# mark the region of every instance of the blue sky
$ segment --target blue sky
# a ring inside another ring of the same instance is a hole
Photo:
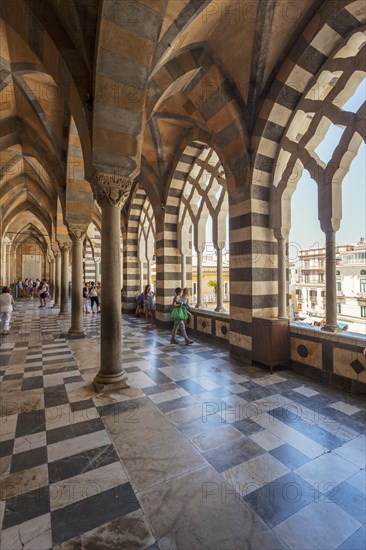
[[[342,186],[342,216],[341,227],[337,234],[337,244],[345,244],[357,242],[361,236],[366,236],[366,146],[363,142],[358,152],[352,163],[349,171],[344,178]],[[292,213],[291,220],[291,231],[289,241],[296,244],[299,248],[310,248],[324,245],[326,235],[321,231],[318,219],[317,194],[317,186],[305,169],[292,198],[291,209]],[[316,151],[325,162],[330,159],[342,132],[339,128],[335,127],[330,129],[325,138]],[[354,112],[365,99],[366,82],[364,79],[354,95],[345,105],[345,109]],[[295,251],[295,245],[291,248]]]

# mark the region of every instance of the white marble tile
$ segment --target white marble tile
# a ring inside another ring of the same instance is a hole
[[[0,540],[0,547],[5,550],[49,550],[52,546],[51,521],[50,514],[48,513],[7,529],[2,532]]]
[[[53,511],[75,503],[90,497],[95,497],[97,503],[98,495],[102,492],[118,486],[129,480],[120,462],[114,462],[114,463],[68,478],[50,485],[50,509]]]
[[[249,391],[248,389],[238,384],[231,384],[233,385],[228,385],[224,387],[233,393],[237,394]]]
[[[343,413],[348,415],[352,415],[360,411],[361,409],[346,403],[342,401],[337,401],[339,402],[334,403],[328,406]]]
[[[163,392],[149,395],[149,398],[156,404],[181,398],[183,396],[176,390],[170,390]]]
[[[339,447],[334,450],[334,453],[348,460],[360,468],[366,468],[366,439],[364,435],[359,435],[359,436],[351,440]]]
[[[285,442],[267,430],[262,430],[262,431],[249,435],[250,440],[251,439],[267,451],[270,451],[276,448],[285,444]]]
[[[13,454],[27,451],[47,445],[46,438],[46,432],[39,432],[37,433],[31,434],[24,436],[16,438],[14,442]]]
[[[247,495],[268,483],[269,483],[289,472],[289,469],[276,459],[266,452],[262,454],[225,471],[221,474],[235,489],[241,496]]]
[[[281,523],[274,528],[274,532],[287,544],[289,548],[296,550],[313,550],[335,549],[344,541],[352,535],[361,525],[361,524],[335,504],[330,502],[325,502],[319,501],[310,504]]]
[[[87,434],[74,438],[48,445],[47,449],[48,455],[48,461],[51,462],[65,457],[70,456],[99,447],[110,444],[110,438],[105,430],[102,430]]]
[[[295,388],[292,390],[303,395],[307,397],[311,397],[318,394],[319,392],[312,390],[311,389],[304,386],[299,386],[301,387]]]
[[[131,387],[138,388],[144,388],[154,386],[156,385],[156,382],[148,376],[143,372],[131,372],[133,373],[128,373],[128,382]]]
[[[256,378],[254,382],[264,387],[267,386],[281,382],[286,381],[286,379],[276,374],[274,374],[261,378]]]
[[[215,389],[217,389],[221,387],[221,385],[209,379],[208,377],[201,376],[199,377],[192,378],[192,380],[201,386],[208,391]]]
[[[301,477],[310,484],[316,486],[322,494],[330,490],[333,486],[341,483],[356,473],[359,469],[357,466],[333,452],[324,454],[323,455],[300,467],[295,470],[296,474]]]
[[[248,381],[250,379],[246,376],[237,374],[231,371],[223,371],[221,374],[226,378],[231,381],[236,383],[240,383]]]

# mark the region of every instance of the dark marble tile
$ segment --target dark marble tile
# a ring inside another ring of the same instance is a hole
[[[24,370],[24,372],[33,372],[42,370],[42,367],[38,366],[33,366],[35,367],[26,367]]]
[[[175,383],[187,391],[192,394],[202,393],[206,391],[207,390],[195,382],[189,379],[178,381]]]
[[[149,388],[144,388],[143,390],[146,395],[151,395],[164,392],[167,391],[173,390],[177,388],[176,384],[172,382],[173,383],[164,384],[155,386],[147,387]]]
[[[16,374],[11,374],[7,375],[5,374],[3,378],[4,383],[5,381],[18,380],[23,378],[23,373],[18,373]]]
[[[83,381],[83,377],[80,375],[74,375],[76,376],[64,377],[63,380],[65,384],[69,384],[77,382],[81,382]]]
[[[95,407],[95,406],[91,398],[87,399],[71,403],[70,404],[70,408],[72,412],[74,412]]]
[[[270,453],[273,456],[288,468],[291,470],[295,469],[310,461],[311,459],[307,457],[289,444],[285,444],[272,450]]]
[[[125,372],[128,373],[136,372],[140,372],[142,370],[138,367],[127,367],[126,369],[125,367]]]
[[[258,424],[252,420],[250,419],[245,419],[238,421],[231,424],[232,426],[241,432],[246,435],[250,435],[258,432],[259,431],[263,430],[263,428]]]
[[[43,388],[43,376],[31,376],[33,377],[28,377],[23,379],[21,390],[23,391]]]
[[[52,536],[53,545],[59,544],[81,534],[96,528],[97,527],[141,508],[130,484],[126,483],[112,489],[98,493],[83,500],[60,509],[56,510],[51,513]]]
[[[3,457],[11,455],[13,451],[14,443],[14,439],[10,439],[0,443],[0,458]]]
[[[192,396],[184,396],[184,397],[170,401],[163,402],[158,404],[158,408],[164,413],[167,413],[182,409],[187,408],[193,405],[197,405],[199,402]]]
[[[18,496],[7,499],[6,501],[4,514],[3,529],[6,529],[47,513],[50,511],[50,506],[49,487],[45,486],[26,493],[22,493]]]
[[[345,440],[335,436],[326,430],[318,426],[311,425],[301,419],[300,415],[282,407],[278,407],[269,411],[270,415],[293,428],[309,438],[330,450],[334,449],[345,443]]]
[[[92,419],[70,425],[47,430],[46,436],[48,445],[69,439],[83,435],[106,429],[101,418],[94,418]]]
[[[274,394],[273,393],[272,391],[266,387],[258,387],[255,389],[251,389],[242,393],[238,395],[244,399],[249,402],[251,401],[255,401]]]
[[[112,444],[109,445],[100,447],[86,451],[54,461],[48,464],[49,480],[50,484],[69,478],[88,471],[94,470],[120,460]],[[96,477],[98,475],[96,471]]]
[[[65,386],[63,385],[54,385],[56,386],[51,386],[44,388],[45,408],[52,407],[68,403],[68,398]]]
[[[79,368],[75,365],[76,366],[58,367],[57,367],[50,369],[48,369],[44,371],[44,374],[50,375],[51,374],[56,374],[66,372],[70,372],[75,371],[79,372],[78,369]]]
[[[158,370],[156,369],[149,369],[143,372],[155,382],[160,385],[167,383],[171,383],[172,382],[171,378],[170,378]],[[165,367],[168,365],[164,364],[162,365]]]
[[[351,516],[362,524],[366,523],[366,506],[365,495],[360,491],[349,484],[346,481],[331,489],[325,494],[326,502],[330,502],[335,503]]]
[[[47,446],[42,446],[44,447],[40,447],[26,451],[14,454],[12,458],[10,473],[12,473],[24,470],[35,467],[39,465],[47,463]]]
[[[285,520],[309,504],[314,501],[314,488],[295,473],[291,472],[244,496],[244,500],[249,503],[261,518],[272,528]]]
[[[216,415],[210,414],[211,413],[203,408],[202,416],[200,418],[187,422],[182,423],[177,426],[180,431],[184,434],[188,436],[192,436],[203,432],[223,426],[228,423],[224,419]]]
[[[44,409],[40,409],[32,411],[19,414],[17,420],[16,432],[15,436],[20,437],[45,430],[45,413]]]
[[[259,455],[264,453],[264,449],[250,439],[243,436],[243,439],[240,439],[232,443],[222,445],[203,454],[207,461],[220,473]]]
[[[339,546],[338,546],[336,550],[365,550],[366,546],[366,526],[364,525],[359,529],[345,541]]]

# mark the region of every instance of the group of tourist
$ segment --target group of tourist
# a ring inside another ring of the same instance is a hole
[[[83,311],[86,313],[100,313],[100,304],[101,288],[101,284],[99,281],[96,286],[94,281],[84,282],[83,293]],[[94,311],[94,306],[96,307],[96,311]]]
[[[154,291],[152,291],[150,284],[146,284],[144,291],[137,297],[137,305],[135,313],[135,317],[139,317],[144,314],[146,320],[151,320],[155,319],[156,301],[156,297]]]

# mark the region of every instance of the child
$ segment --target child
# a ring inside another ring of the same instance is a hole
[[[2,290],[2,293],[0,297],[0,306],[1,322],[1,326],[2,334],[5,335],[9,334],[10,323],[14,304],[14,300],[10,293],[10,287],[4,286]]]
[[[186,332],[185,325],[183,320],[175,320],[174,323],[171,339],[171,344],[178,344],[178,341],[176,340],[176,336],[178,328],[179,328],[181,335],[184,337],[186,345],[190,345],[193,344],[193,341],[189,339]],[[172,303],[173,308],[183,307],[182,300],[182,296],[183,290],[179,287],[175,289],[175,296]]]

